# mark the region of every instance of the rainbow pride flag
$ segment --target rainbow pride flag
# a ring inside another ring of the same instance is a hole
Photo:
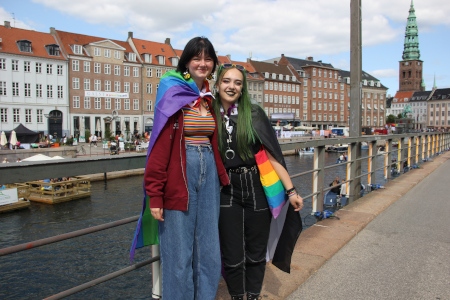
[[[264,149],[261,149],[255,156],[256,161],[260,174],[260,179],[273,217],[275,220],[278,216],[287,199],[284,187],[278,175],[275,171]]]

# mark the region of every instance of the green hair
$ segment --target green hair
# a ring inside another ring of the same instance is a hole
[[[252,124],[252,105],[247,87],[246,71],[239,70],[243,75],[242,93],[236,103],[238,104],[238,112],[237,123],[238,123],[236,136],[238,153],[242,160],[245,160],[253,158],[253,154],[250,145],[254,144],[259,138]],[[226,131],[223,117],[220,111],[222,106],[218,87],[215,94],[215,101],[213,101],[213,108],[217,117],[218,123],[219,149],[223,159],[225,158],[224,154],[226,150],[226,146],[223,142],[223,136]],[[218,86],[224,74],[230,68],[224,68],[220,66],[217,72],[217,80],[216,85]]]

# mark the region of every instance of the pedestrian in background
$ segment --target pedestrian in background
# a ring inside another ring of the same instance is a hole
[[[144,215],[146,210],[150,210],[152,217],[158,221],[162,279],[162,299],[186,299],[211,300],[215,298],[220,278],[221,266],[218,226],[220,185],[228,185],[229,181],[218,150],[216,118],[212,109],[212,96],[207,79],[214,71],[218,61],[213,45],[206,37],[196,37],[189,41],[182,53],[176,70],[166,72],[160,81],[156,101],[154,125],[149,144],[144,178],[145,192],[148,197],[144,203]],[[140,237],[145,227],[145,218],[140,218],[132,248],[131,257],[134,248],[140,246]]]

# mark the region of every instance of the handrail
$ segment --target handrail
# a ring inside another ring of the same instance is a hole
[[[369,167],[367,172],[356,175],[348,176],[344,182],[350,184],[356,179],[360,179],[365,176],[368,176],[368,183],[371,184],[375,173],[378,170],[390,168],[394,164],[390,160],[391,155],[396,152],[398,153],[397,165],[406,161],[410,162],[413,161],[418,164],[428,161],[432,156],[437,155],[450,148],[450,134],[439,136],[431,136],[429,135],[408,137],[408,146],[404,148],[404,137],[400,138],[397,150],[391,148],[393,137],[391,136],[386,137],[386,151],[382,154],[373,154],[374,147],[376,140],[371,141],[370,148],[368,156],[357,158],[353,161],[344,162],[347,168],[355,161],[367,160],[373,164],[374,157],[385,156],[384,164],[378,168],[373,165],[368,164]],[[18,245],[0,249],[0,256],[6,255],[30,249],[100,231],[137,221],[139,216],[131,217],[71,232]],[[312,198],[313,202],[313,212],[322,210],[324,197],[324,193],[332,188],[323,184],[325,175],[324,171],[340,166],[343,164],[324,165],[324,155],[325,143],[322,142],[315,150],[315,166],[311,170],[292,175],[291,178],[301,177],[310,174],[317,177],[316,180],[322,184],[318,185],[313,181],[313,186],[312,193],[308,195],[302,195],[304,199]],[[150,259],[143,261],[77,286],[44,299],[60,299],[72,295],[81,291],[152,263],[159,260],[159,256],[155,256]],[[388,180],[391,178],[391,174],[387,173],[384,179]],[[403,156],[403,150],[407,151],[406,157]],[[411,138],[416,142],[411,146]],[[352,143],[358,143],[358,141],[352,141]]]

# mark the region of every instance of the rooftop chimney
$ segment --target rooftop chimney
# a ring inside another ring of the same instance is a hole
[[[4,24],[5,28],[11,29],[9,28],[11,28],[10,23],[9,21],[4,21]]]
[[[171,44],[170,39],[171,38],[166,38],[165,40],[165,44],[170,45]]]
[[[310,57],[307,57],[308,62],[309,61],[313,61],[313,57],[312,56],[308,56]]]
[[[133,32],[129,31],[131,32],[128,32],[128,38],[133,38]]]

